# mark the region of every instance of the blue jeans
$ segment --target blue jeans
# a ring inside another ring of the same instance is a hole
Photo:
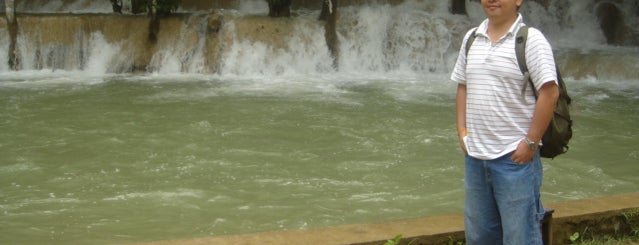
[[[512,161],[509,154],[493,160],[481,160],[466,155],[465,182],[465,227],[466,241],[468,245],[542,245],[540,223],[544,215],[544,209],[540,200],[540,190],[542,179],[542,165],[538,152],[529,163],[519,165]]]

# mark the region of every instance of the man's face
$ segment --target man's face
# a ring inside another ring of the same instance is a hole
[[[480,0],[484,11],[489,18],[493,17],[497,17],[497,18],[501,17],[510,16],[517,13],[517,8],[521,5],[523,0]]]

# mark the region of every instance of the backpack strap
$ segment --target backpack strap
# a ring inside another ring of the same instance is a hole
[[[517,61],[520,69],[524,76],[524,82],[521,93],[522,99],[525,98],[525,92],[527,88],[528,84],[530,84],[532,88],[533,93],[536,99],[538,98],[537,92],[532,81],[526,62],[525,52],[529,26],[521,26],[516,35],[516,39],[515,48]]]
[[[472,32],[468,38],[466,42],[465,48],[466,58],[467,60],[467,56],[472,45],[472,44],[476,38],[476,33],[477,27],[475,27]]]
[[[524,75],[524,81],[524,85],[522,89],[522,98],[524,98],[526,88],[529,83],[531,87],[536,100],[539,97],[533,83],[526,63],[525,50],[529,26],[522,26],[517,33],[516,38],[516,42],[515,46],[517,59],[520,69]],[[557,74],[557,83],[559,87],[561,96],[565,97],[569,106],[571,103],[571,98],[568,96],[566,87],[564,82],[560,74],[558,65],[555,61],[555,66]]]

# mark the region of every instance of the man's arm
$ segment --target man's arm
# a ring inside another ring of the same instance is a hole
[[[529,140],[539,144],[552,118],[559,95],[559,88],[556,83],[557,82],[552,81],[544,84],[538,92],[538,96],[530,128],[526,136]],[[518,146],[511,158],[515,163],[525,163],[531,160],[536,151],[531,150],[523,140]]]
[[[467,154],[466,149],[465,142],[464,144],[463,138],[467,135],[466,126],[466,106],[467,86],[464,84],[458,84],[456,98],[456,121],[459,144],[463,152]]]

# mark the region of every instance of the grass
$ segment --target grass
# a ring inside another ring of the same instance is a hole
[[[613,236],[605,234],[595,234],[593,235],[591,231],[588,238],[589,232],[587,227],[582,233],[576,232],[570,237],[572,244],[581,245],[639,245],[639,209],[635,209],[622,213],[623,219],[626,224],[630,229],[630,234],[623,235],[619,236]]]
[[[620,237],[622,238],[607,236],[609,235],[598,235],[594,237],[582,240],[577,241],[573,241],[572,245],[573,244],[578,245],[634,245],[639,244],[639,238],[638,236],[626,237]]]

